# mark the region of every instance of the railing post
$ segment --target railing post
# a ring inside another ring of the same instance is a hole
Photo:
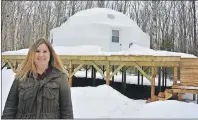
[[[155,91],[155,83],[156,71],[154,67],[152,67],[152,76],[151,80],[152,78],[151,85],[151,101],[154,101]]]
[[[71,77],[73,70],[72,60],[71,62],[70,60],[69,65],[69,83],[71,88],[72,86],[72,75]]]
[[[174,68],[174,80],[173,85],[177,85],[178,73],[178,69],[175,65]]]
[[[108,63],[106,65],[106,84],[109,85],[110,85],[110,62],[108,60]]]

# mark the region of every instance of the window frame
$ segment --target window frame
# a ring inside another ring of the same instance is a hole
[[[120,39],[120,30],[116,29],[112,29],[112,31],[111,42],[115,43],[119,43]],[[116,32],[118,33],[115,33]]]

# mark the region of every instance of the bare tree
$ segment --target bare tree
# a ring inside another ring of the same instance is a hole
[[[55,7],[57,16],[56,19],[56,23],[55,27],[59,27],[60,25],[60,24],[61,10],[63,1],[55,1]],[[73,2],[72,1],[72,3],[73,3]],[[72,8],[72,10],[73,10],[73,9]],[[73,14],[73,13],[72,12],[72,14]]]
[[[97,7],[101,8],[105,7],[105,1],[101,0],[97,0]]]
[[[93,7],[93,1],[86,1],[85,9],[89,9]]]
[[[173,42],[169,39],[171,39],[169,30],[170,26],[170,19],[171,21],[170,16],[172,8],[173,5],[169,2],[168,4],[167,1],[163,1],[160,7],[161,8],[160,11],[161,11],[160,14],[161,12],[159,19],[159,25],[158,25],[160,29],[161,33],[161,38],[162,42],[161,49],[163,49],[164,51],[165,47],[167,47],[165,48],[170,47],[166,45],[168,44],[172,44],[169,42]],[[165,50],[169,50],[168,49],[170,50],[171,49],[169,48]]]
[[[171,22],[172,24],[171,29],[172,27],[171,32],[171,37],[173,45],[172,46],[172,51],[176,50],[175,49],[175,36],[176,38],[175,33],[175,27],[176,17],[175,19],[176,14],[175,16],[176,3],[177,2],[173,1],[170,3],[173,5],[172,16]]]
[[[48,39],[50,30],[56,27],[58,27],[65,22],[66,22],[69,17],[73,15],[78,11],[95,7],[105,8],[109,8],[123,13],[129,16],[132,20],[138,24],[142,30],[151,36],[151,48],[156,49],[161,49],[173,51],[178,51],[182,52],[191,53],[198,55],[198,44],[197,33],[198,35],[197,26],[198,23],[197,18],[198,13],[197,10],[198,6],[197,2],[193,1],[126,1],[128,0],[120,1],[106,1],[99,0],[95,1],[2,1],[2,19],[1,23],[2,27],[2,50],[15,50],[27,47],[38,38],[43,38]]]
[[[156,50],[157,49],[158,49],[157,33],[157,16],[156,18],[157,14],[157,6],[158,2],[156,1],[152,1],[152,41],[151,39],[152,43],[151,41],[152,48]]]
[[[134,1],[132,6],[134,10],[136,22],[138,26],[140,26],[139,17],[140,5],[140,1]]]
[[[198,44],[196,38],[197,38],[196,31],[196,11],[195,7],[196,9],[195,4],[195,0],[193,0],[192,3],[193,10],[193,14],[194,28],[193,26],[194,30],[194,43],[193,41],[194,45],[194,48],[193,46],[194,50],[194,54],[198,56],[198,51],[197,53],[198,49],[197,51],[198,47]]]
[[[145,2],[146,1],[142,2],[143,3],[139,5],[142,5],[140,7],[144,9],[140,9],[139,18],[141,28],[143,31],[144,32],[149,32],[149,23],[151,14],[151,10],[149,8],[149,3],[147,1]]]
[[[2,6],[1,13],[1,17],[2,21],[1,19],[1,24],[2,38],[1,36],[2,42],[2,48],[3,52],[5,49],[6,51],[8,47],[7,40],[6,42],[7,38],[7,34],[6,36],[7,30],[7,24],[8,26],[7,21],[9,16],[7,12],[7,9],[4,9],[8,7],[8,2],[2,1],[1,6]]]

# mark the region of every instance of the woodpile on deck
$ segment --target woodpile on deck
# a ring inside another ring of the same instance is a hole
[[[148,103],[156,101],[161,101],[171,99],[169,98],[173,97],[173,93],[174,95],[173,90],[169,89],[167,89],[163,92],[159,92],[158,96],[154,95],[153,99],[150,98],[145,102]]]

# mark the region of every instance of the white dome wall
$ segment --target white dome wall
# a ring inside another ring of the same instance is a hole
[[[54,39],[56,40],[54,43],[54,45],[61,46],[71,46],[88,45],[96,45],[101,46],[103,50],[108,51],[109,47],[108,41],[109,39],[109,27],[105,25],[93,24],[83,24],[81,25],[67,25],[67,27],[60,27],[62,28],[54,32]]]
[[[123,39],[125,39],[123,42],[124,49],[123,47],[124,51],[125,50],[129,49],[129,43],[131,43],[131,42],[139,45],[143,47],[150,48],[150,39],[149,35],[145,34],[139,27],[139,29],[129,28],[125,28],[123,31]]]
[[[122,46],[122,50],[127,50],[129,49],[129,45],[131,42],[139,45],[143,47],[150,48],[150,39],[149,35],[145,34],[139,27],[139,29],[135,29],[130,27],[123,27],[121,31]]]

